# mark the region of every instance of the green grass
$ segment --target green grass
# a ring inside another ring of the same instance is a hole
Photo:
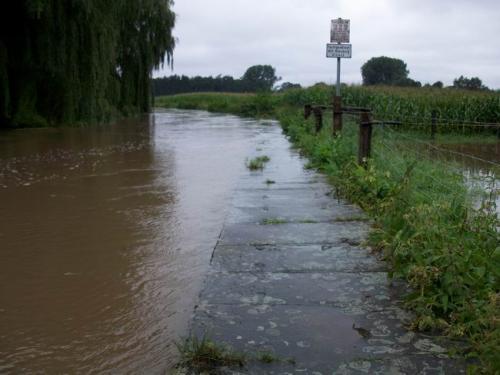
[[[279,218],[267,218],[263,220],[262,220],[260,224],[263,225],[276,225],[287,224],[288,222],[289,221]]]
[[[466,121],[474,121],[500,123],[500,94],[493,92],[472,91],[451,89],[413,88],[387,87],[375,86],[369,87],[352,85],[342,87],[343,104],[371,108],[375,117],[381,120],[397,120],[402,121],[404,126],[418,126],[422,131],[430,132],[431,114],[435,109],[438,113],[440,131],[449,131],[457,128],[451,124]],[[333,91],[331,87],[324,85],[317,85],[316,87],[286,91],[282,96],[282,102],[290,106],[301,107],[305,104],[312,103],[325,105],[330,104]],[[469,128],[470,132],[475,133],[478,128]]]
[[[363,215],[357,215],[355,216],[338,217],[333,220],[335,222],[349,222],[364,221],[368,221],[369,219],[367,216]]]
[[[215,342],[204,335],[200,340],[195,336],[189,338],[177,345],[181,358],[178,367],[186,368],[197,373],[212,373],[217,369],[221,367],[228,367],[232,368],[239,367],[243,367],[247,361],[247,356],[243,353],[236,352],[227,346]]]
[[[295,366],[296,362],[294,358],[281,358],[275,354],[270,352],[262,352],[257,355],[256,359],[261,362],[266,364],[277,363],[286,363]]]
[[[275,355],[273,353],[267,352],[263,352],[258,355],[258,359],[262,362],[268,364],[279,361],[279,358]]]
[[[441,133],[436,133],[435,139],[432,140],[430,132],[426,131],[423,132],[417,128],[415,129],[404,129],[398,130],[397,127],[393,127],[386,130],[392,130],[401,135],[399,141],[414,143],[417,141],[428,142],[432,141],[435,145],[446,144],[454,145],[452,144],[494,144],[499,142],[499,138],[494,135],[496,134],[485,132],[480,132],[480,128],[476,128],[476,132],[471,132],[470,129],[464,129],[461,127],[457,127],[456,133],[450,133],[449,131]]]
[[[402,129],[417,129],[422,133],[430,135],[432,111],[438,111],[438,134],[445,134],[440,140],[448,141],[447,134],[477,135],[484,134],[491,136],[496,134],[496,130],[477,127],[461,127],[462,122],[477,122],[500,123],[500,93],[450,89],[389,87],[379,86],[368,87],[355,85],[344,85],[342,89],[343,105],[358,106],[371,108],[377,120],[397,120],[403,122]],[[261,93],[257,94],[196,93],[157,97],[156,102],[157,107],[192,109],[201,109],[213,112],[231,113],[243,116],[270,118],[288,110],[302,108],[306,104],[330,105],[334,89],[330,86],[320,84],[306,89],[294,89],[278,94]]]
[[[248,117],[256,117],[263,118],[270,117],[277,102],[277,97],[267,93],[257,94],[195,93],[197,94],[187,94],[157,97],[155,103],[157,107],[206,110],[211,112],[230,113]]]
[[[420,128],[416,130],[403,127],[400,131],[377,130],[374,134],[372,158],[364,169],[356,163],[358,124],[347,121],[340,137],[332,138],[330,134],[331,124],[327,122],[319,134],[315,134],[312,119],[304,121],[301,105],[310,102],[329,103],[331,91],[327,86],[304,90],[297,90],[274,96],[260,97],[268,115],[278,118],[289,139],[309,160],[309,165],[327,175],[338,195],[346,198],[362,207],[373,224],[369,239],[370,246],[383,253],[391,269],[390,276],[406,280],[413,289],[406,297],[406,306],[415,312],[414,329],[440,332],[453,337],[466,338],[470,344],[464,355],[480,358],[481,364],[475,372],[493,373],[500,371],[498,351],[500,344],[500,254],[499,218],[488,201],[476,209],[473,203],[477,200],[466,187],[463,176],[452,162],[422,156],[416,147],[407,147],[413,143],[429,139],[428,130]],[[343,90],[348,104],[373,107],[379,116],[407,118],[411,115],[429,119],[430,111],[437,106],[450,118],[460,118],[470,121],[500,121],[499,95],[448,90],[422,90],[350,87]],[[458,143],[496,138],[487,132],[471,135],[460,130],[457,134],[441,134],[437,137]],[[236,114],[241,114],[249,101],[256,100],[257,96],[227,96]],[[224,96],[220,94],[209,99],[215,101],[223,100]],[[206,94],[201,103],[206,103],[211,95]]]
[[[426,159],[406,148],[401,148],[398,140],[380,133],[374,137],[374,155],[366,169],[357,165],[355,158],[356,152],[356,124],[347,124],[341,137],[333,139],[325,131],[317,135],[310,132],[310,126],[297,116],[290,116],[281,120],[291,139],[308,157],[312,166],[327,174],[339,194],[360,205],[375,222],[370,235],[370,246],[383,252],[391,268],[391,276],[407,280],[414,290],[406,298],[407,306],[415,312],[417,317],[413,323],[413,328],[421,330],[440,331],[454,337],[467,337],[471,345],[467,355],[480,357],[487,372],[500,369],[495,353],[500,344],[498,324],[500,253],[498,228],[500,220],[487,204],[476,210],[472,208],[473,198],[465,186],[463,177],[449,163]]]
[[[252,159],[246,163],[248,169],[252,170],[253,171],[260,170],[264,169],[266,163],[270,161],[270,157],[263,155],[265,156],[260,156],[253,159]]]
[[[191,371],[188,373],[205,374],[218,374],[221,368],[227,368],[231,369],[242,368],[250,361],[258,361],[265,364],[269,364],[277,362],[283,362],[295,365],[295,361],[291,358],[283,360],[273,353],[269,352],[245,353],[239,352],[222,343],[218,343],[210,339],[206,334],[200,339],[195,336],[193,336],[176,344],[181,357],[179,362],[176,367],[180,370]]]

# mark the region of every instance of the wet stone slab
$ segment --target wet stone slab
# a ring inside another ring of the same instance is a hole
[[[322,373],[330,373],[346,369],[357,370],[350,365],[362,359],[382,369],[404,356],[411,356],[412,360],[407,363],[402,363],[404,371],[399,373],[414,374],[409,370],[422,369],[431,363],[441,373],[457,374],[462,372],[460,364],[448,360],[445,347],[435,340],[406,331],[402,323],[410,317],[402,310],[397,308],[354,316],[331,306],[292,306],[284,304],[275,304],[207,305],[203,304],[198,307],[194,322],[194,333],[200,335],[207,331],[214,340],[227,342],[236,350],[248,353],[270,352],[282,359],[279,363],[263,365],[253,364],[262,373],[289,373],[318,371]],[[288,358],[293,358],[294,363],[286,363]],[[369,334],[361,333],[357,330],[366,330]]]
[[[236,186],[236,191],[249,191],[263,189],[268,191],[286,189],[296,189],[309,188],[314,189],[318,188],[321,189],[328,188],[326,192],[334,190],[326,183],[325,179],[315,177],[318,175],[311,175],[310,177],[296,180],[291,180],[285,176],[280,179],[270,179],[274,175],[265,176],[263,172],[255,172],[255,176],[241,176],[237,185]]]
[[[377,255],[371,253],[366,249],[348,244],[349,239],[344,239],[343,243],[335,245],[323,245],[319,244],[307,245],[251,245],[217,246],[212,262],[214,269],[232,272],[339,272],[373,272],[386,270],[387,267],[385,263],[377,259]]]
[[[365,238],[369,228],[367,224],[363,222],[336,222],[334,223],[290,223],[274,225],[246,224],[230,224],[225,226],[222,237],[219,244],[224,245],[246,245],[251,244],[255,245],[276,244],[339,244],[346,240],[352,243],[361,243]]]
[[[304,188],[239,190],[235,195],[232,202],[233,206],[227,218],[226,223],[260,223],[270,219],[279,219],[286,222],[297,223],[308,223],[354,221],[366,221],[367,217],[359,208],[344,202],[340,204],[336,199],[332,199],[333,191],[322,184],[314,188],[308,189]]]
[[[268,155],[271,159],[263,171],[244,173],[240,178],[230,204],[223,231],[213,254],[210,270],[193,317],[192,334],[199,336],[207,335],[214,341],[227,344],[236,350],[248,353],[249,363],[241,369],[218,369],[219,374],[463,374],[465,363],[448,357],[449,342],[407,331],[406,327],[413,316],[402,308],[402,298],[407,289],[406,283],[389,280],[387,266],[378,256],[362,246],[371,225],[359,208],[335,197],[335,189],[325,183],[324,177],[304,168],[305,161],[289,148],[289,144],[277,128],[269,127],[256,141],[255,150],[248,157]],[[270,363],[262,363],[255,359],[262,352],[272,353],[277,360]]]
[[[291,206],[289,202],[272,203],[262,202],[266,203],[259,206],[249,207],[234,207],[227,217],[226,224],[243,223],[247,223],[262,224],[269,220],[273,220],[277,219],[287,223],[309,224],[314,223],[333,223],[345,221],[366,221],[365,215],[359,214],[355,214],[350,208],[331,210],[328,204],[321,206],[308,206],[306,201],[303,205],[299,202],[295,205]]]
[[[290,201],[290,199],[297,200],[301,200],[310,203],[319,200],[327,204],[331,202],[329,198],[332,194],[332,188],[324,184],[316,184],[314,188],[310,186],[306,186],[293,188],[281,188],[269,189],[265,188],[253,189],[240,189],[235,191],[233,195],[234,206],[254,205],[261,200],[271,202]]]
[[[261,274],[247,273],[232,273],[214,272],[208,277],[201,304],[246,304],[253,305],[266,304],[270,305],[319,306],[333,306],[344,312],[354,315],[359,315],[386,309],[401,304],[397,297],[401,295],[401,286],[396,287],[389,281],[385,272],[346,273],[339,272],[333,273],[265,273]]]

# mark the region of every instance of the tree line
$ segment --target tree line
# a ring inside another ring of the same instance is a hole
[[[106,121],[115,116],[149,110],[151,87],[151,71],[165,63],[170,64],[175,44],[172,32],[175,22],[175,14],[171,11],[172,0],[123,0],[119,1],[97,0],[3,0],[0,5],[0,126],[30,126],[65,123]]]
[[[383,56],[371,58],[361,68],[362,77],[364,85],[386,85],[406,87],[425,87],[444,88],[443,82],[437,81],[432,84],[428,83],[424,85],[420,82],[410,78],[406,63],[400,59]],[[451,88],[474,90],[489,90],[478,77],[467,78],[462,75],[454,80]]]
[[[154,79],[153,88],[155,96],[195,92],[232,92],[236,93],[266,91],[283,91],[295,88],[300,88],[301,84],[285,82],[278,86],[274,85],[281,79],[276,74],[275,68],[269,65],[257,65],[249,68],[241,78],[236,78],[226,75],[211,76],[207,77],[199,76],[192,77],[175,75]],[[409,77],[409,71],[405,62],[399,59],[382,56],[372,58],[365,63],[361,69],[363,85],[382,85],[406,87],[423,87],[444,88],[444,84],[440,81],[424,84]],[[451,88],[474,90],[489,90],[478,77],[469,78],[462,76],[455,79]]]
[[[215,77],[210,76],[208,77],[197,76],[193,77],[175,75],[153,79],[153,85],[154,95],[169,95],[193,92],[232,92],[236,93],[266,91],[270,91],[280,79],[276,74],[275,68],[269,65],[255,65],[248,68],[241,78],[235,78],[227,75],[223,76],[219,75]]]

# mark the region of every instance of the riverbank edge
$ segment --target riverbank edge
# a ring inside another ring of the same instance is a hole
[[[311,166],[326,174],[339,193],[362,207],[375,221],[370,237],[369,246],[383,252],[392,269],[392,276],[405,279],[417,292],[407,297],[407,306],[417,314],[412,329],[439,331],[452,337],[467,338],[471,347],[461,355],[481,358],[482,366],[471,367],[471,371],[478,373],[495,373],[500,367],[496,355],[499,343],[498,314],[498,272],[494,269],[499,265],[500,251],[496,246],[498,218],[486,210],[473,211],[469,205],[462,182],[451,175],[445,177],[446,182],[457,189],[456,195],[461,199],[456,205],[446,204],[447,198],[440,202],[402,202],[403,195],[408,195],[412,171],[407,169],[398,181],[404,187],[386,186],[389,192],[382,197],[375,195],[367,197],[364,187],[367,183],[376,190],[387,176],[374,163],[366,170],[354,167],[351,147],[345,146],[353,141],[352,135],[333,140],[324,132],[316,136],[311,132],[312,124],[303,120],[300,109],[292,106],[277,106],[271,95],[204,94],[198,95],[186,95],[157,98],[157,107],[206,110],[211,112],[228,113],[250,117],[277,119],[293,144],[310,160]],[[342,150],[335,155],[339,159],[336,163],[321,153],[333,146]],[[440,225],[438,233],[426,233],[435,225],[429,225],[428,221]],[[471,257],[470,246],[482,249],[481,254]],[[451,252],[451,246],[462,243],[463,251]],[[457,280],[464,272],[476,280]],[[462,222],[459,232],[454,227],[458,218]],[[461,240],[471,234],[473,239]],[[430,236],[425,243],[421,237]],[[429,250],[429,244],[438,248]],[[410,254],[417,250],[421,255]],[[397,225],[390,221],[400,221]]]
[[[73,128],[85,128],[112,125],[124,120],[135,120],[154,113],[153,107],[150,112],[139,112],[135,111],[127,112],[121,112],[117,110],[110,112],[105,118],[99,119],[82,120],[71,122],[62,122],[58,123],[48,120],[41,116],[29,114],[21,123],[15,123],[4,121],[3,124],[0,120],[0,132],[4,132],[27,129]]]

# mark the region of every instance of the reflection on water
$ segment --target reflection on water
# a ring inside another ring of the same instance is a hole
[[[440,149],[447,150],[442,152],[443,155],[447,155],[447,158],[454,161],[473,174],[475,173],[485,175],[490,174],[493,172],[499,172],[497,168],[500,168],[500,141],[495,143],[479,144],[481,143],[459,144],[438,145]]]
[[[250,139],[263,128],[259,124],[229,116],[217,116],[201,112],[162,111],[139,121],[128,121],[112,126],[77,129],[51,129],[23,130],[0,133],[0,373],[28,373],[99,372],[108,371],[161,373],[176,360],[173,340],[184,334],[207,264],[223,223],[225,203],[238,174],[243,171]]]
[[[413,145],[418,152],[418,154],[431,159],[446,162],[450,168],[456,169],[462,174],[469,189],[474,196],[478,208],[483,200],[496,203],[496,210],[500,215],[500,141],[491,143],[445,144],[433,144],[417,143]]]
[[[481,144],[476,143],[448,145],[439,145],[441,157],[453,162],[460,167],[465,178],[466,183],[472,192],[478,196],[476,205],[480,206],[482,201],[496,202],[496,210],[500,215],[500,142]]]

